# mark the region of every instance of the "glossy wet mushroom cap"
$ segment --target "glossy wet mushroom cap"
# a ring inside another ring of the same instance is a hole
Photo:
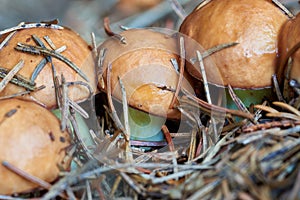
[[[66,149],[70,144],[69,133],[60,131],[60,122],[50,111],[32,102],[15,99],[8,100],[0,100],[0,161],[1,163],[5,161],[25,172],[41,179],[49,183],[58,178],[59,172],[59,165],[63,168],[67,169],[70,163],[69,161],[63,161],[66,154]],[[38,187],[37,185],[32,183],[17,175],[13,172],[9,170],[2,165],[0,165],[0,190],[0,194],[5,195],[9,195],[17,193],[26,192],[30,191]]]
[[[61,61],[59,58],[51,57],[53,65],[60,80],[62,73],[67,82],[71,82],[82,81],[88,83],[94,93],[96,88],[94,61],[92,57],[91,49],[87,43],[76,33],[70,29],[65,27],[62,29],[58,29],[38,27],[38,28],[19,29],[0,51],[0,66],[9,70],[13,68],[20,60],[24,60],[24,67],[17,73],[27,79],[31,79],[33,72],[37,66],[46,57],[43,55],[34,55],[16,50],[18,43],[27,45],[40,46],[33,40],[33,34],[40,39],[48,50],[53,50],[43,37],[48,37],[53,43],[56,49],[64,46],[67,48],[59,54],[66,58],[78,67],[88,79],[88,82],[83,78],[64,61]],[[57,107],[53,79],[52,67],[49,61],[41,71],[34,81],[37,87],[44,85],[46,88],[36,92],[32,92],[30,96],[27,95],[21,98],[31,98],[45,105],[48,109]],[[69,96],[72,100],[77,101],[83,100],[88,97],[89,93],[88,89],[86,87],[75,85],[68,88],[69,92]],[[0,96],[4,96],[14,94],[25,90],[24,88],[10,83],[0,94]],[[0,43],[9,35],[5,34],[0,37]]]
[[[276,60],[278,48],[278,35],[283,23],[287,21],[287,16],[277,7],[268,0],[213,0],[202,7],[197,8],[185,19],[180,28],[180,32],[197,41],[206,50],[221,44],[237,42],[237,45],[222,50],[210,55],[218,69],[206,67],[206,72],[208,77],[208,81],[213,84],[225,86],[229,84],[234,88],[254,89],[270,87],[272,83],[271,77],[276,72]],[[201,80],[201,75],[197,67],[187,63],[187,69],[190,74],[195,77]],[[195,50],[186,45],[188,54],[195,54]],[[219,72],[223,78],[219,78]]]
[[[179,56],[176,39],[169,35],[156,31],[148,29],[130,29],[119,34],[126,39],[126,43],[123,43],[115,37],[111,37],[98,47],[103,50],[105,49],[105,55],[103,63],[103,77],[104,82],[99,81],[99,87],[106,91],[107,87],[107,71],[109,65],[111,64],[111,87],[112,95],[121,101],[122,97],[118,77],[120,77],[126,90],[129,105],[134,108],[156,115],[176,119],[180,119],[180,112],[174,108],[169,108],[171,102],[177,85],[179,75],[172,64],[171,59],[174,59],[178,61]],[[186,80],[184,80],[183,87],[187,85]],[[104,83],[104,89],[101,83]]]

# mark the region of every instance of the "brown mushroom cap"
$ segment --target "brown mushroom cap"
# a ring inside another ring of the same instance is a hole
[[[61,132],[59,120],[49,111],[33,102],[15,99],[13,99],[0,101],[0,162],[6,161],[18,168],[45,181],[50,182],[54,181],[58,176],[59,170],[58,165],[65,167],[69,166],[69,162],[62,163],[65,153],[65,149],[70,143],[70,139],[67,132]],[[31,190],[38,186],[17,175],[0,164],[0,194],[10,194],[23,192]]]
[[[178,59],[176,39],[165,34],[148,29],[133,29],[122,32],[121,34],[126,40],[126,44],[123,44],[115,38],[109,38],[98,48],[102,49],[106,49],[106,52],[103,64],[104,72],[103,77],[106,84],[107,68],[110,62],[112,66],[111,77],[111,87],[112,93],[117,99],[122,100],[122,95],[120,89],[118,77],[120,77],[125,87],[129,105],[140,110],[156,115],[177,119],[180,119],[180,112],[176,109],[169,109],[169,106],[173,97],[179,77],[171,62],[171,59]],[[183,85],[187,85],[185,80]]]
[[[271,87],[271,77],[275,72],[277,49],[277,40],[279,31],[283,23],[288,19],[280,10],[268,0],[213,0],[206,5],[195,10],[185,19],[180,28],[180,32],[197,41],[205,50],[221,44],[237,42],[238,44],[232,47],[224,49],[218,52],[214,53],[211,57],[219,70],[211,69],[207,65],[206,70],[208,81],[214,84],[227,86],[229,83],[232,87],[246,89]],[[187,63],[187,69],[190,74],[196,78],[201,79],[201,75],[197,67]],[[186,45],[188,54],[194,54],[195,50]],[[214,72],[221,73],[222,80],[219,79],[219,75]]]
[[[287,60],[289,56],[288,54],[293,53],[290,55],[293,61],[292,66],[288,75],[290,79],[294,79],[300,82],[300,50],[296,50],[296,52],[292,53],[293,51],[293,47],[297,45],[300,41],[300,14],[297,14],[296,17],[286,22],[282,29],[280,36],[279,50],[280,56],[280,67],[278,71],[278,76],[284,77],[283,71],[287,63]]]
[[[24,62],[24,67],[17,73],[29,79],[31,78],[32,73],[36,67],[45,56],[39,55],[33,55],[15,50],[17,43],[21,43],[38,46],[32,38],[32,34],[38,36],[43,42],[48,49],[51,49],[48,43],[43,38],[47,35],[52,40],[57,49],[65,45],[66,49],[61,54],[79,67],[82,72],[89,78],[89,86],[95,91],[96,86],[94,61],[93,61],[90,47],[88,45],[78,34],[67,28],[60,30],[49,28],[44,28],[40,27],[38,28],[34,28],[19,30],[17,31],[5,47],[0,50],[0,66],[4,68],[11,69],[22,59]],[[46,105],[47,108],[52,108],[56,107],[55,90],[54,91],[51,63],[47,63],[43,70],[40,73],[35,80],[36,86],[46,85],[45,89],[31,93],[31,96],[41,103]],[[65,63],[52,56],[52,61],[56,69],[56,73],[59,77],[63,74],[67,82],[78,81],[82,81],[86,82],[85,80]],[[82,100],[88,97],[89,93],[86,87],[76,85],[69,87],[69,96],[72,100],[77,101]],[[0,96],[8,95],[24,91],[24,88],[10,83],[0,94]],[[0,42],[4,40],[6,35],[5,35],[0,38]],[[28,95],[24,97],[28,99]]]

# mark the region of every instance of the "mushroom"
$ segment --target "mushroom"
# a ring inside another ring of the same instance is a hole
[[[299,29],[300,21],[300,16],[298,13],[296,16],[285,23],[282,29],[280,36],[279,48],[280,60],[280,66],[277,73],[280,78],[282,83],[284,79],[288,81],[285,82],[288,83],[292,86],[299,88],[300,78],[300,51],[298,50],[300,46],[300,27]],[[284,93],[286,98],[287,98],[292,94],[290,93],[286,94]],[[291,58],[292,61],[289,67],[288,62],[288,61]]]
[[[199,5],[192,13],[188,15],[181,25],[180,32],[186,35],[200,44],[206,50],[223,44],[234,43],[238,44],[213,53],[210,57],[214,61],[216,68],[212,65],[206,65],[205,68],[208,82],[219,87],[226,87],[230,85],[241,99],[248,107],[250,103],[261,103],[263,96],[272,97],[272,75],[276,73],[277,44],[279,31],[288,18],[280,9],[267,0],[213,0]],[[186,63],[187,70],[195,79],[202,80],[202,76],[197,65]],[[196,57],[196,51],[192,45],[186,44],[187,50],[187,54],[191,57]],[[228,107],[232,108],[235,107],[229,99],[227,101]]]
[[[3,164],[8,163],[21,170],[46,182],[51,182],[57,179],[59,174],[59,166],[65,169],[69,167],[70,162],[68,160],[64,160],[66,153],[66,149],[70,144],[69,133],[60,131],[60,122],[51,112],[37,104],[32,102],[16,99],[12,99],[8,100],[0,100],[0,160],[2,164],[0,167],[0,194],[8,195],[31,191],[39,186],[16,174],[5,167]]]
[[[121,101],[122,95],[118,78],[120,78],[126,91],[127,102],[131,107],[129,110],[129,122],[131,125],[131,138],[143,140],[160,140],[164,137],[159,133],[152,130],[160,131],[162,126],[167,119],[180,120],[181,114],[176,107],[179,103],[176,99],[174,107],[170,107],[178,81],[179,77],[178,73],[172,64],[171,60],[178,60],[179,56],[177,48],[176,39],[168,34],[160,32],[156,30],[146,29],[129,29],[117,35],[112,36],[102,43],[99,48],[105,53],[103,59],[103,78],[104,86],[100,80],[98,87],[107,92],[108,71],[110,73],[111,93],[117,100]],[[182,87],[188,88],[187,80],[183,80]],[[111,73],[109,67],[111,65]]]
[[[117,4],[117,9],[121,11],[127,15],[132,15],[139,12],[153,7],[162,1],[160,0],[119,0]]]
[[[31,92],[31,94],[19,98],[33,98],[38,102],[45,105],[49,109],[56,108],[57,106],[55,91],[53,81],[53,72],[51,60],[57,75],[60,79],[62,73],[67,82],[72,82],[81,81],[87,83],[94,93],[96,89],[96,82],[94,62],[92,56],[91,49],[85,41],[76,33],[69,28],[51,24],[34,23],[32,24],[25,24],[9,29],[3,31],[0,40],[4,45],[0,52],[0,66],[7,70],[11,70],[20,60],[24,60],[24,66],[17,74],[35,83],[36,88],[43,85],[46,87],[40,90]],[[88,88],[78,84],[68,87],[68,97],[74,101],[80,101],[86,99],[90,94]],[[0,94],[0,96],[4,96],[18,93],[25,90],[24,88],[14,84],[8,84]],[[36,68],[41,61],[46,61],[45,67],[41,69],[40,73],[33,74]],[[52,42],[46,42],[45,38],[49,38]],[[11,34],[13,36],[5,43]],[[58,48],[66,47],[65,50]],[[37,39],[43,44],[40,44]],[[47,57],[48,54],[52,57]],[[75,66],[75,69],[71,68]]]

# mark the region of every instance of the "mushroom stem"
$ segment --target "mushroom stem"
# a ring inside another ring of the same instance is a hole
[[[272,100],[274,97],[273,93],[272,88],[265,88],[263,89],[245,89],[247,90],[241,89],[234,89],[235,94],[236,94],[246,107],[248,107],[252,104],[261,104],[265,98],[267,100]],[[234,109],[234,110],[238,109],[238,108],[235,103],[232,99],[227,88],[225,90],[226,93],[227,105],[228,110],[229,109]]]
[[[162,126],[165,124],[166,118],[152,115],[142,111],[129,107],[128,112],[128,119],[130,127],[131,135],[131,140],[155,141],[160,141],[164,140],[164,135],[162,131],[161,130]]]
[[[80,114],[76,113],[75,115],[75,119],[77,123],[78,127],[78,133],[74,133],[75,131],[72,126],[71,123],[68,124],[71,129],[72,133],[77,134],[78,139],[82,142],[83,142],[86,147],[94,146],[95,144],[90,134],[89,128],[84,120],[84,119]],[[60,109],[55,109],[51,111],[57,118],[61,120],[61,113]]]

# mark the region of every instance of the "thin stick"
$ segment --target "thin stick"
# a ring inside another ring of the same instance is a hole
[[[104,48],[102,50],[101,48],[98,54],[99,56],[97,60],[96,66],[97,68],[96,67],[96,72],[98,79],[98,85],[100,85],[100,88],[104,89],[105,87],[105,85],[103,77],[103,65],[106,54],[106,50],[108,49]]]
[[[178,72],[179,74],[179,68],[177,60],[175,58],[171,58],[171,60],[170,60],[177,74]]]
[[[206,98],[207,98],[207,102],[210,104],[212,104],[212,103],[209,90],[208,83],[206,75],[206,72],[204,67],[203,58],[200,52],[200,51],[197,50],[196,53],[197,51],[197,56],[199,63],[200,69],[200,73],[201,71],[204,86]]]
[[[47,57],[41,60],[38,65],[37,65],[32,73],[30,80],[33,81],[34,81],[45,66],[48,63],[46,62],[50,62],[53,67],[53,63],[51,58],[51,56],[49,60],[48,56],[49,57],[48,55]],[[63,46],[55,50],[55,52],[60,53],[62,53],[66,48],[66,46]]]
[[[43,181],[45,180],[39,179],[39,178],[32,175],[18,168],[7,161],[2,161],[2,166],[6,167],[6,168],[23,178],[31,182],[36,184],[45,189],[49,189],[53,186],[47,182]]]
[[[20,75],[16,74],[10,79],[10,82],[14,84],[25,88],[26,89],[31,90],[29,91],[33,91],[37,88],[35,88],[35,83]],[[0,66],[0,78],[5,78],[9,72],[9,70],[5,68],[1,68]]]
[[[4,47],[13,36],[17,31],[16,30],[11,32],[10,32],[8,36],[1,42],[0,46],[0,50]],[[22,23],[18,24],[18,26],[24,25],[26,23],[24,22],[20,22]]]
[[[89,82],[89,80],[87,76],[81,71],[79,67],[72,62],[61,54],[51,49],[49,49],[37,46],[34,46],[26,44],[18,43],[16,47],[14,48],[17,50],[28,53],[40,55],[41,54],[47,56],[51,56],[56,58],[64,62],[65,63],[81,76],[82,78],[88,82]]]
[[[1,43],[0,46],[0,50],[6,45],[16,32],[17,31],[15,31],[11,32]]]
[[[47,35],[43,37],[44,39],[53,50],[57,49],[56,48],[55,44],[53,42],[48,35]]]
[[[300,111],[295,108],[292,106],[286,103],[280,102],[271,102],[275,105],[278,106],[287,110],[293,113],[298,116],[300,116]]]
[[[289,18],[294,18],[295,17],[292,12],[289,11],[282,3],[277,0],[272,0],[273,3],[277,6],[283,11],[286,13]]]
[[[126,90],[123,83],[121,78],[119,76],[118,78],[121,90],[122,95],[123,113],[125,128],[126,132],[125,137],[126,135],[126,140],[129,141],[130,139],[130,129],[128,117],[128,105],[126,95]]]
[[[87,196],[87,200],[92,200],[92,193],[90,184],[88,180],[84,181],[86,182],[86,186]]]
[[[176,14],[180,17],[181,20],[184,20],[185,19],[187,15],[183,7],[178,1],[179,0],[169,0],[171,1],[171,5]]]
[[[0,83],[0,92],[4,91],[3,90],[11,80],[16,73],[18,73],[19,70],[22,69],[23,65],[24,67],[24,60],[20,60],[18,64],[14,66],[15,67],[11,70],[9,72],[2,80]]]
[[[131,176],[129,176],[125,173],[124,172],[120,172],[121,177],[122,175],[123,180],[127,181],[126,182],[136,193],[142,195],[140,196],[145,196],[144,188],[140,187],[138,187],[140,186],[136,184],[134,180],[129,177]]]
[[[279,101],[284,102],[285,102],[285,101],[281,93],[281,92],[278,81],[277,76],[278,75],[274,74],[272,76],[272,80],[276,94]]]
[[[169,149],[171,152],[175,152],[175,148],[172,138],[168,129],[166,125],[163,125],[161,129],[164,135],[168,145]]]
[[[63,27],[56,24],[42,23],[30,23],[26,24],[22,24],[11,28],[6,29],[2,31],[0,31],[0,35],[14,31],[23,29],[36,28],[40,27],[45,28],[60,29],[58,30],[64,29]]]
[[[61,131],[65,131],[66,127],[67,127],[68,117],[69,104],[68,97],[68,87],[66,85],[66,81],[62,73],[61,75],[61,96],[62,94],[61,103]]]
[[[104,29],[107,35],[117,39],[118,40],[123,44],[124,44],[128,43],[126,42],[126,38],[119,34],[114,33],[111,29],[110,26],[110,22],[108,17],[105,17],[104,20],[104,25],[103,23]]]
[[[196,10],[198,10],[205,6],[206,5],[210,2],[212,1],[210,0],[205,0],[201,2],[196,8]]]
[[[98,59],[98,54],[96,41],[94,32],[91,33],[91,37],[92,51],[94,60],[96,60],[97,57]]]
[[[194,158],[196,150],[196,141],[197,129],[193,129],[192,132],[190,143],[189,150],[188,161],[190,161]]]
[[[130,146],[130,129],[128,117],[128,106],[126,94],[126,90],[123,83],[121,78],[119,76],[118,78],[121,89],[122,96],[123,112],[124,119],[125,129],[126,132],[124,133],[125,139],[125,147],[126,157],[129,162],[133,162],[133,157],[132,152]]]
[[[114,182],[110,192],[109,197],[113,199],[116,192],[122,180],[122,178],[119,174],[119,177],[118,175]]]
[[[69,99],[68,102],[69,100],[69,106],[71,107],[84,118],[87,119],[89,118],[89,114],[79,105],[75,102],[73,100]]]
[[[202,53],[202,59],[204,59],[209,56],[221,50],[234,46],[240,43],[235,42],[232,42],[230,43],[225,43],[218,45],[212,47]],[[198,61],[198,58],[192,58],[190,59],[191,63],[194,63]]]
[[[232,99],[240,110],[246,113],[250,113],[247,108],[244,104],[235,93],[232,87],[230,87],[232,86],[228,84],[228,90],[230,95]]]
[[[196,51],[198,60],[199,61],[200,71],[202,75],[202,77],[205,93],[207,100],[208,103],[211,104],[212,104],[212,102],[209,89],[208,83],[206,75],[205,66],[204,68],[203,58],[199,50]],[[218,136],[216,125],[216,121],[215,121],[214,117],[211,117],[212,126],[213,130],[213,142],[217,142]]]
[[[176,101],[180,90],[181,90],[181,86],[182,84],[184,71],[185,61],[185,53],[186,55],[184,44],[184,38],[182,37],[180,37],[180,67],[179,71],[180,69],[179,78],[177,84],[176,90],[174,95],[173,96],[172,100],[169,106],[170,110],[171,109],[174,107],[175,101]]]
[[[236,116],[247,118],[251,120],[252,121],[254,120],[253,115],[248,113],[245,113],[239,110],[233,110],[218,106],[217,106],[213,104],[209,104],[206,102],[196,97],[188,92],[187,90],[183,89],[182,91],[186,94],[189,99],[191,99],[199,104],[199,106],[205,109],[210,111],[219,112],[221,114],[229,113],[230,114]]]
[[[125,130],[124,127],[121,122],[117,114],[114,106],[112,101],[111,86],[111,72],[112,66],[110,63],[107,68],[107,94],[108,104],[111,111],[111,115],[114,122],[118,129],[120,129],[124,134]]]
[[[30,91],[28,90],[24,91],[10,95],[0,97],[0,100],[8,99],[17,97],[26,95],[31,93],[34,92],[41,90],[45,88],[47,88],[43,85],[39,87],[37,87],[34,91]]]

